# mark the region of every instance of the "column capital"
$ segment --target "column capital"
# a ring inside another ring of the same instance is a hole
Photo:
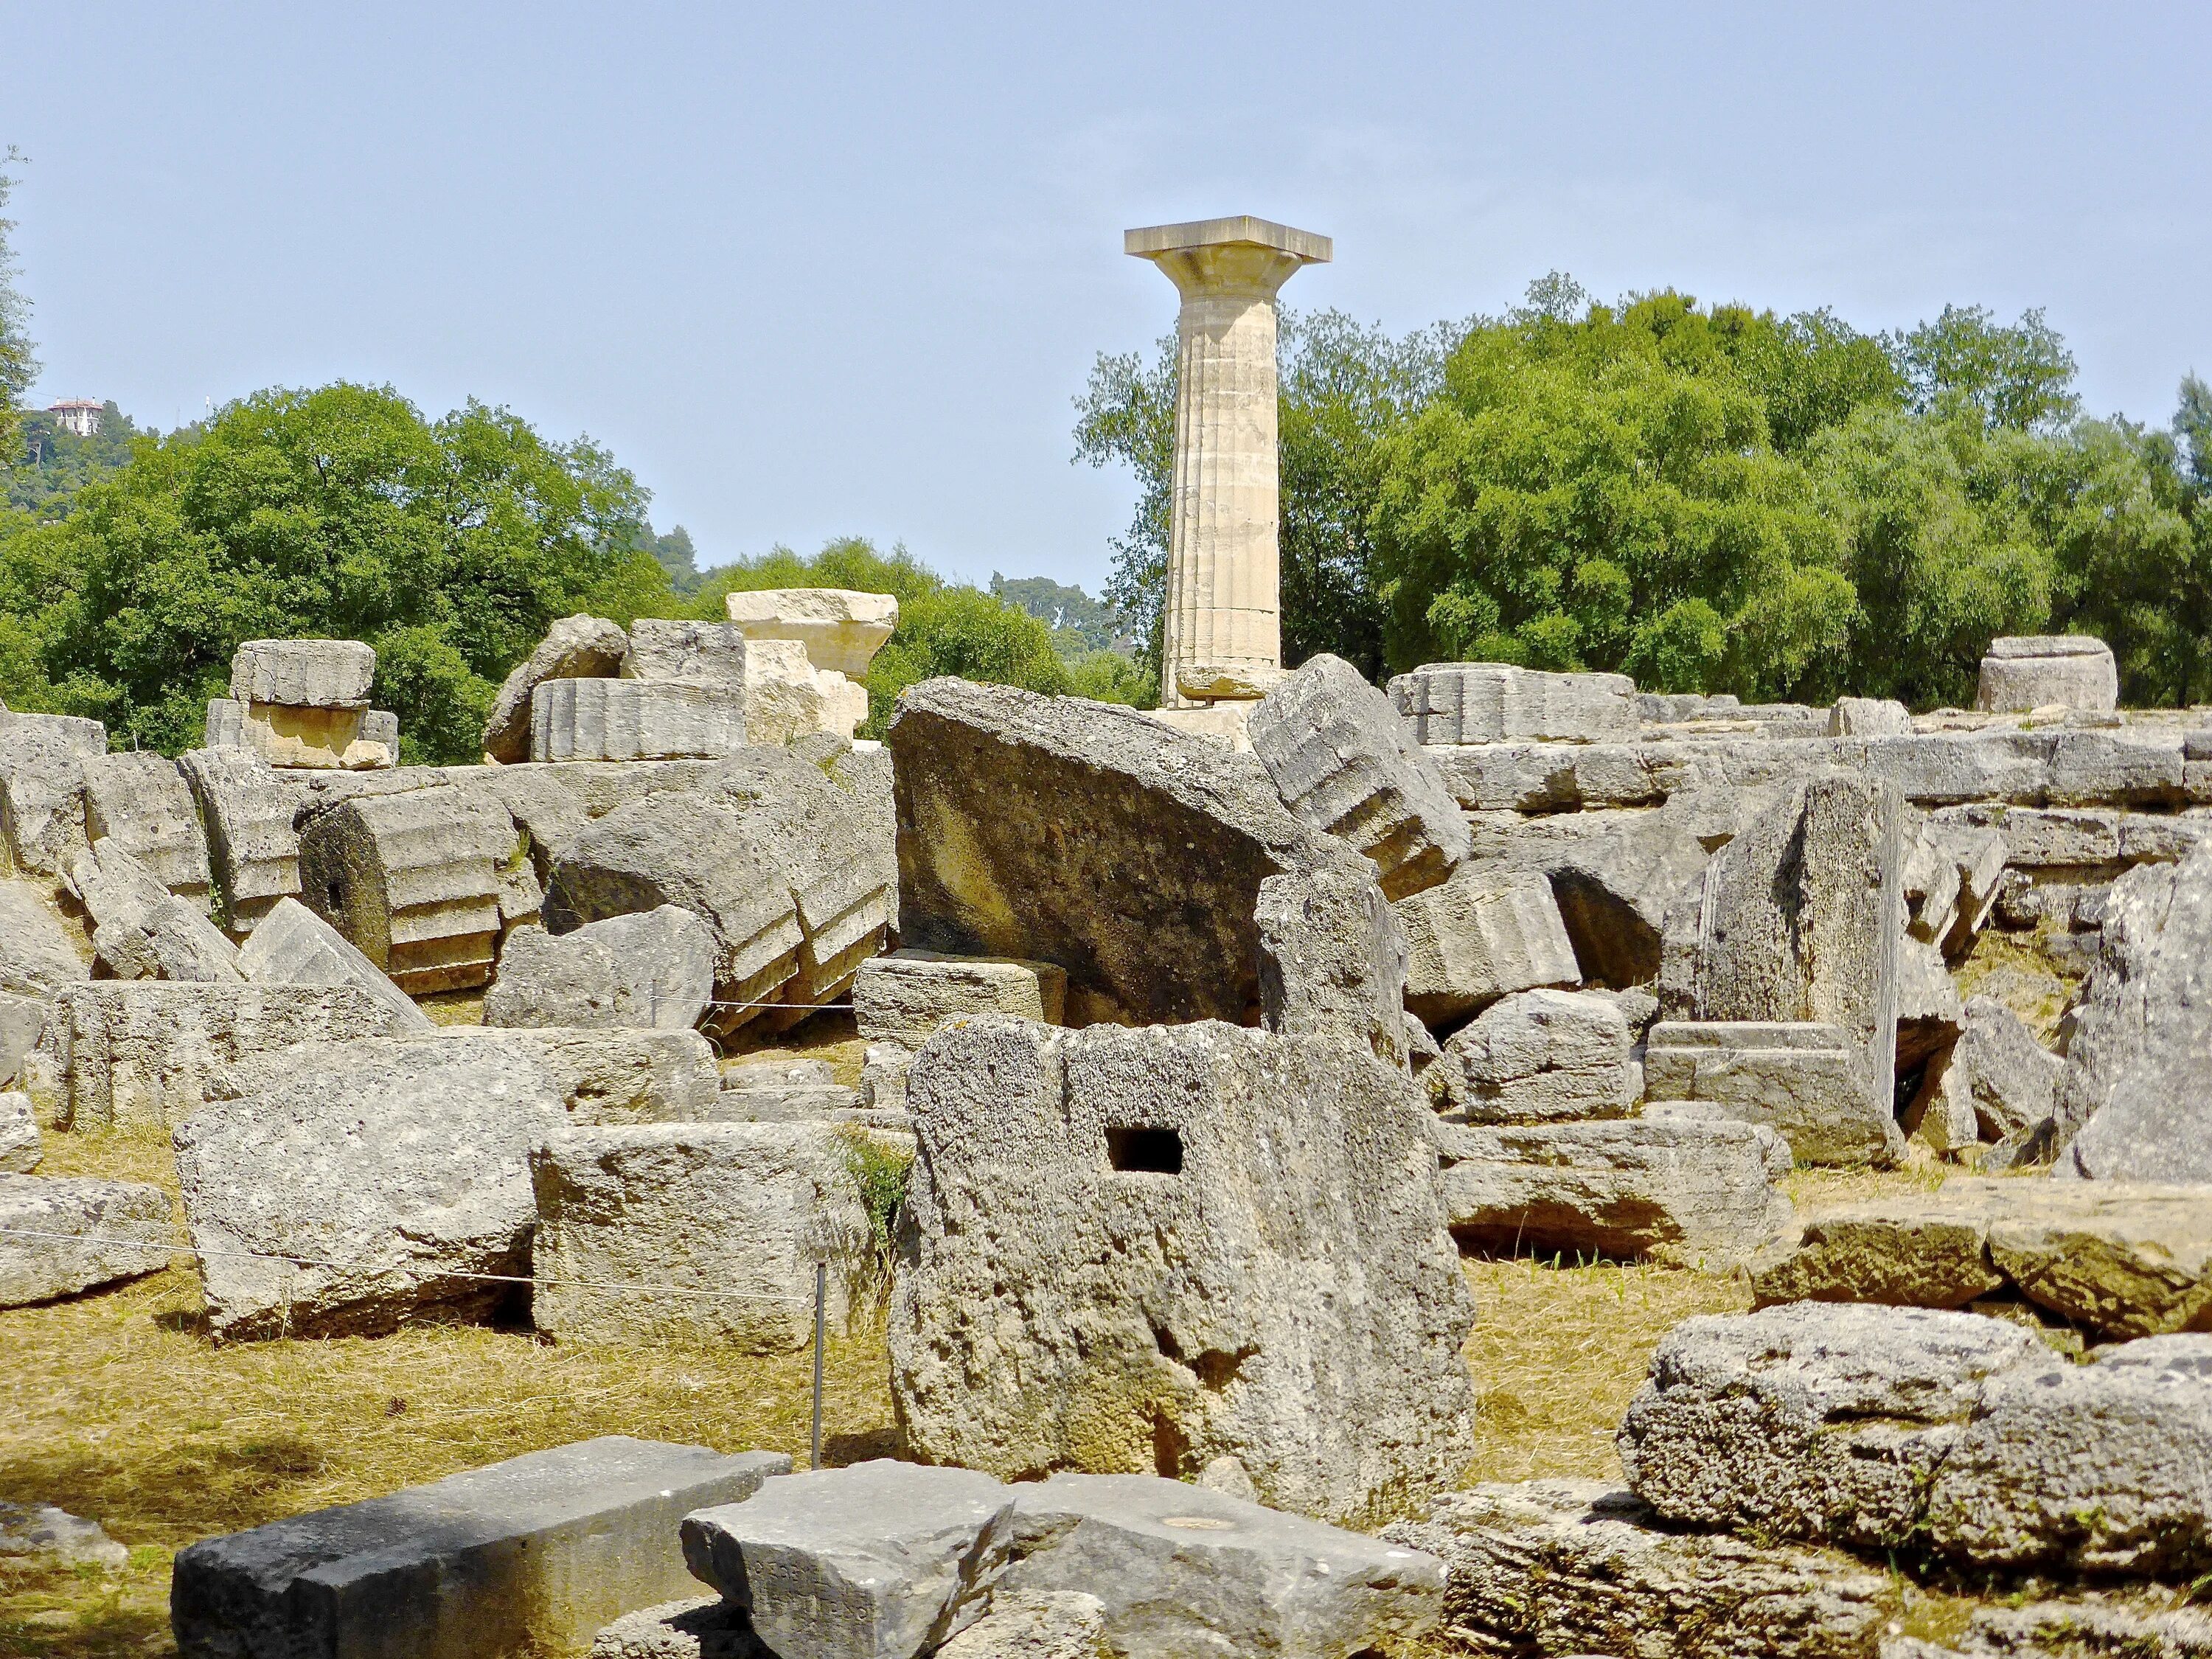
[[[1124,235],[1125,254],[1153,261],[1187,295],[1245,290],[1271,297],[1291,275],[1307,264],[1329,262],[1334,253],[1330,238],[1249,216],[1235,216],[1128,229]]]

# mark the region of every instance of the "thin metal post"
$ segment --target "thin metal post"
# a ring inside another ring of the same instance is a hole
[[[810,1468],[819,1469],[822,1464],[822,1434],[826,1290],[826,1261],[817,1261],[815,1279],[811,1443]]]

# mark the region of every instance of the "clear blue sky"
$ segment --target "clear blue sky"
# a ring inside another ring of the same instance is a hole
[[[103,396],[161,427],[271,382],[388,381],[434,415],[471,396],[509,405],[550,433],[601,440],[653,491],[656,523],[687,525],[708,562],[851,532],[896,540],[956,574],[1044,574],[1097,586],[1133,495],[1127,478],[1069,465],[1071,404],[1096,351],[1143,347],[1171,325],[1173,289],[1119,246],[1124,226],[1248,210],[1334,235],[1338,261],[1300,274],[1285,297],[1400,327],[1511,304],[1531,278],[1558,267],[1602,295],[1662,284],[1788,309],[1828,304],[1863,328],[1905,325],[1953,301],[2044,307],[2075,349],[2090,408],[2164,422],[2183,372],[2212,368],[2211,12],[2200,6],[1869,5],[1005,6],[404,5],[70,4],[9,8],[0,58],[0,138],[31,156],[12,212],[46,371],[39,397]]]

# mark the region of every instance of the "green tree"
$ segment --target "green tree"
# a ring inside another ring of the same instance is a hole
[[[12,146],[0,155],[0,457],[13,453],[19,408],[40,369],[28,331],[29,303],[15,283],[19,272],[10,236],[17,225],[3,215],[17,180],[4,169],[26,159]]]
[[[81,438],[43,411],[24,411],[19,430],[20,456],[14,466],[0,467],[0,501],[43,520],[64,518],[71,509],[76,494],[88,484],[113,475],[131,462],[142,432],[112,401],[106,404],[99,427],[92,435]]]
[[[1936,320],[1919,325],[1892,342],[1895,360],[1909,385],[1912,404],[1918,412],[1948,416],[1972,410],[1988,425],[2021,431],[2054,432],[2079,414],[2079,399],[2072,386],[2076,364],[2059,335],[2049,326],[2040,308],[2028,309],[2013,325],[1998,325],[1987,307],[1947,306]]]

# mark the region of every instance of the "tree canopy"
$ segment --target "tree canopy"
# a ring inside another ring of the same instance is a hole
[[[0,454],[12,449],[20,406],[40,369],[28,331],[28,302],[16,285],[17,266],[11,240],[16,224],[3,216],[16,181],[4,168],[23,159],[13,147],[0,155]]]

